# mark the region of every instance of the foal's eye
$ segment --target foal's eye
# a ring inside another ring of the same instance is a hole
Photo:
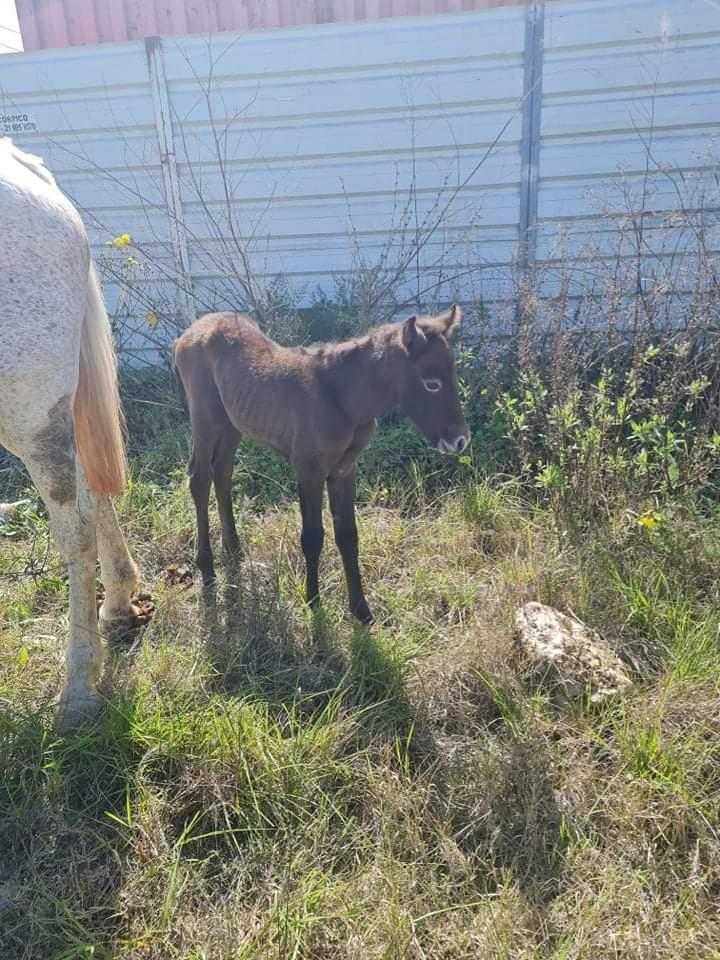
[[[423,384],[426,390],[430,392],[437,392],[441,390],[442,386],[442,381],[438,379],[423,379]]]

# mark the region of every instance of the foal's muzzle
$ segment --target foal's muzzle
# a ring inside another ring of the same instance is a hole
[[[437,448],[441,453],[449,455],[460,455],[469,443],[469,433],[468,432],[458,435],[454,440],[448,440],[441,438],[437,444]]]

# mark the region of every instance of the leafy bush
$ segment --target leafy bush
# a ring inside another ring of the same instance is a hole
[[[496,403],[513,442],[516,467],[528,483],[534,486],[565,526],[608,515],[619,505],[630,503],[653,505],[693,490],[709,490],[720,466],[720,423],[717,399],[720,369],[716,341],[708,341],[703,333],[685,333],[663,339],[625,341],[601,352],[595,346],[592,353],[578,341],[566,341],[566,352],[561,358],[538,354],[531,363],[519,366],[516,383],[500,393]]]

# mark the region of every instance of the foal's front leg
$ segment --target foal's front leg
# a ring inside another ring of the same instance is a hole
[[[319,604],[319,560],[323,545],[324,533],[322,522],[322,503],[324,484],[324,478],[313,471],[302,472],[298,471],[299,489],[299,496],[302,518],[302,527],[301,542],[306,564],[306,601],[312,608]]]
[[[341,554],[346,578],[351,613],[363,624],[373,623],[373,617],[364,594],[358,559],[359,553],[359,544],[354,505],[355,493],[355,468],[341,476],[336,476],[328,478],[328,488],[330,503],[334,524],[335,540]]]

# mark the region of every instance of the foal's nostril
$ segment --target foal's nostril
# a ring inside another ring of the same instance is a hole
[[[462,436],[458,437],[455,443],[455,448],[457,453],[461,453],[467,445],[467,439],[464,435],[460,435]]]

